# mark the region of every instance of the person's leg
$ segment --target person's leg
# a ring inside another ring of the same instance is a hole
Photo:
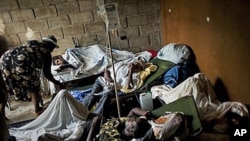
[[[35,113],[38,115],[42,113],[43,112],[43,108],[41,106],[40,108],[39,102],[40,102],[42,97],[40,96],[39,92],[32,92],[31,94],[32,98],[33,99],[31,99],[34,106]]]
[[[88,107],[88,110],[91,110],[94,105],[95,105],[98,100],[99,102],[99,100],[101,96],[99,95],[94,95],[103,91],[103,83],[99,77],[98,77],[93,85],[91,93],[85,96],[82,102],[82,103]]]
[[[110,110],[109,107],[111,100],[111,96],[112,98],[114,94],[113,91],[106,91],[102,96],[94,111],[94,113],[102,115],[102,116],[107,118],[109,116],[109,112],[108,111]]]
[[[0,111],[2,114],[5,120],[9,120],[8,119],[6,116],[5,112],[5,108],[7,104],[8,100],[8,95],[7,91],[1,90],[0,91]]]
[[[53,100],[56,95],[59,91],[60,90],[58,86],[53,83],[49,81],[49,89],[51,96],[51,102]]]
[[[102,77],[98,77],[93,85],[92,90],[91,94],[92,93],[96,93],[95,94],[100,92],[103,91],[104,87],[105,79]]]

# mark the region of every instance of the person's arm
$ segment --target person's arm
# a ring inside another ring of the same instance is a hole
[[[58,69],[56,70],[58,71],[62,71],[64,69],[69,68],[76,69],[74,66],[68,63],[60,65]]]
[[[61,85],[61,83],[59,81],[55,80],[51,72],[51,68],[52,58],[50,54],[46,54],[44,58],[44,62],[43,71],[44,76],[50,81],[57,85]]]
[[[104,74],[104,78],[110,82],[111,84],[114,80],[112,78],[110,73],[112,73],[106,68],[105,67]]]
[[[131,109],[128,115],[128,117],[133,116],[145,116],[149,113],[151,112],[149,111],[147,111],[137,107],[136,107],[132,109]]]
[[[131,64],[128,66],[129,68],[128,76],[127,87],[129,89],[133,87],[130,85],[133,85],[133,80],[132,82],[133,77],[132,79],[133,73],[133,69],[134,65],[132,64]]]

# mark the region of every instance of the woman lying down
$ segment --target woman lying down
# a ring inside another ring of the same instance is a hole
[[[79,102],[69,93],[65,90],[61,90],[54,99],[44,112],[36,119],[29,123],[21,127],[17,128],[10,128],[9,131],[10,135],[15,137],[19,141],[26,141],[33,140],[31,141],[40,140],[80,140],[84,131],[83,130],[87,121],[88,115],[92,115],[83,104]],[[144,127],[141,129],[149,129],[150,125],[145,118],[121,118],[124,120],[116,120],[119,121],[123,121],[117,128],[122,137],[125,139],[136,137],[140,137],[145,134],[145,130],[139,131],[140,127]]]

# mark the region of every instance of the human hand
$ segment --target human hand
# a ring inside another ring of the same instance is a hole
[[[148,111],[143,115],[145,116],[147,120],[151,120],[152,119],[152,115],[150,111]]]

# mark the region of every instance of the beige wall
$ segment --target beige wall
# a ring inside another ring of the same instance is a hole
[[[53,33],[58,39],[58,43],[61,48],[55,50],[54,55],[63,54],[67,48],[71,48],[74,47],[72,37],[76,37],[79,41],[80,45],[85,46],[96,44],[108,45],[108,40],[107,40],[105,23],[102,20],[101,16],[97,14],[97,0],[1,0],[0,9],[0,36],[3,35],[8,38],[8,45],[11,47],[18,45],[28,40],[35,39],[39,40],[43,37]],[[159,27],[160,23],[160,0],[103,0],[106,2],[114,2],[118,4],[118,10],[121,26],[117,31],[109,34],[112,48],[124,49],[135,52],[151,49],[159,50],[161,46]]]
[[[249,45],[250,45],[249,35],[250,31],[250,1],[246,0],[171,0],[161,0],[162,22],[162,40],[164,45],[170,42],[179,42],[188,44],[192,47],[196,55],[198,64],[202,72],[206,74],[218,91],[218,96],[228,97],[230,100],[242,102],[246,104],[250,104],[250,96],[249,98],[250,90],[250,59],[249,55],[250,49]]]

